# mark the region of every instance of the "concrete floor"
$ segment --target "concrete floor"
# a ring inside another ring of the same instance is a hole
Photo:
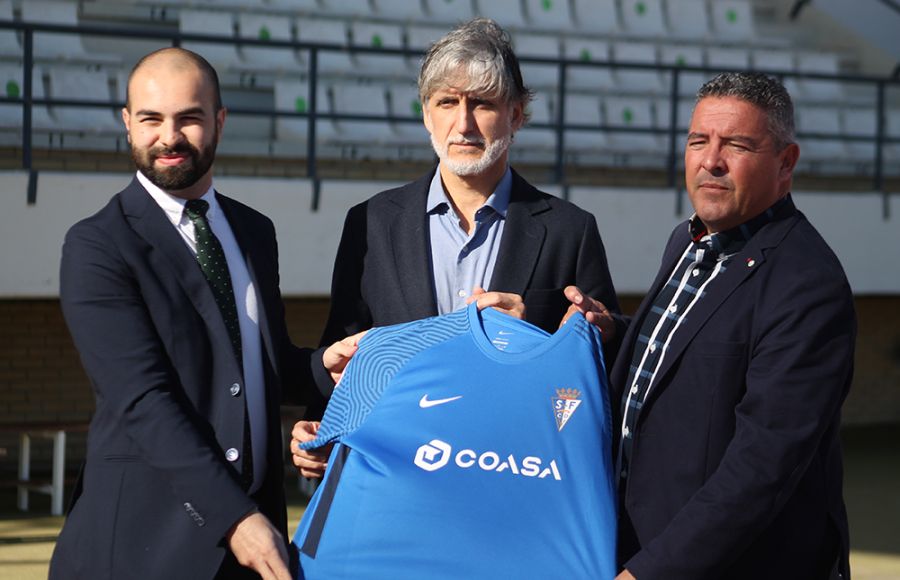
[[[845,467],[845,495],[851,526],[851,563],[854,580],[900,580],[900,425],[853,427],[844,429]],[[56,537],[62,524],[62,518],[40,515],[49,513],[49,499],[39,495],[33,496],[31,513],[23,514],[15,510],[15,494],[12,488],[4,488],[0,493],[0,577],[6,580],[41,580],[47,577],[48,563]],[[289,521],[294,527],[303,513],[305,501],[294,485],[289,485]]]

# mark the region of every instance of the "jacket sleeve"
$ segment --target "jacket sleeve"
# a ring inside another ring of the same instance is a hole
[[[717,577],[773,521],[793,495],[827,433],[835,427],[851,381],[856,324],[852,296],[842,272],[804,256],[807,263],[790,265],[797,271],[790,276],[781,276],[776,284],[760,284],[755,299],[753,336],[745,379],[745,392],[735,408],[735,431],[718,466],[662,532],[624,565],[640,580]]]
[[[628,325],[627,319],[621,315],[621,310],[614,285],[609,271],[606,253],[594,215],[589,214],[586,221],[578,254],[575,285],[589,296],[603,303],[612,314],[616,322],[616,336],[611,342],[603,344],[604,353],[608,368],[611,368]]]
[[[230,473],[222,458],[206,421],[189,404],[150,316],[136,277],[118,251],[116,242],[99,226],[82,223],[73,227],[66,236],[61,263],[61,302],[64,315],[83,364],[94,388],[99,413],[102,407],[103,428],[121,429],[145,464],[158,471],[170,484],[174,496],[198,525],[198,534],[207,534],[211,542],[218,543],[235,522],[256,507]]]

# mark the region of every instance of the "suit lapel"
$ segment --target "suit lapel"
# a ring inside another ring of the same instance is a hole
[[[232,349],[228,333],[210,287],[200,268],[194,255],[184,242],[165,214],[136,179],[121,194],[123,213],[134,231],[154,249],[149,258],[157,272],[172,272],[187,296],[210,330],[211,335],[222,343],[218,348]],[[239,369],[236,358],[231,357]]]
[[[539,213],[550,210],[550,204],[540,196],[537,190],[513,171],[512,190],[503,233],[494,271],[491,277],[490,290],[495,290],[523,295],[530,281],[546,236],[546,226],[534,217]]]
[[[268,309],[273,305],[271,300],[265,297],[276,296],[280,299],[280,289],[268,284],[276,277],[261,274],[269,270],[277,271],[278,265],[272,263],[273,249],[271,253],[260,243],[258,235],[254,235],[252,225],[245,218],[244,214],[237,203],[217,191],[216,196],[230,226],[243,256],[250,278],[256,290],[259,320],[259,327],[264,347],[269,360],[274,363],[273,368],[278,368],[278,359],[274,348],[270,323],[271,314]]]
[[[394,279],[400,282],[399,289],[403,296],[409,319],[413,320],[433,316],[437,314],[433,276],[431,271],[430,244],[426,207],[428,191],[434,170],[426,176],[396,191],[390,200],[398,207],[390,227],[390,238],[394,261]]]
[[[732,257],[725,272],[719,275],[708,287],[706,294],[699,300],[672,337],[669,347],[657,373],[657,382],[660,387],[665,384],[663,379],[701,329],[738,287],[744,283],[758,270],[765,267],[766,250],[777,245],[797,222],[797,213],[795,212],[783,219],[775,221],[765,226],[750,239],[742,250]],[[683,252],[687,239],[672,248],[671,255],[680,256],[679,246]],[[662,273],[666,281],[675,265],[673,261]],[[660,390],[654,385],[647,398],[652,398]],[[656,292],[647,296],[651,304]]]

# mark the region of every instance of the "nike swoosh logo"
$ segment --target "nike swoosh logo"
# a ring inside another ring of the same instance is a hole
[[[460,399],[463,396],[456,396],[447,398],[430,400],[429,401],[427,393],[419,400],[419,406],[422,408],[428,408],[444,404]]]

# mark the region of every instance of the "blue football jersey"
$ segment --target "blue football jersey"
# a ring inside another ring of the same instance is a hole
[[[336,442],[324,480],[310,502],[293,540],[300,551],[300,579],[364,578],[613,578],[615,574],[615,504],[611,460],[611,420],[599,331],[578,314],[554,334],[490,309],[479,311],[474,305],[451,314],[369,331],[348,366],[327,407],[317,436],[306,448]]]

